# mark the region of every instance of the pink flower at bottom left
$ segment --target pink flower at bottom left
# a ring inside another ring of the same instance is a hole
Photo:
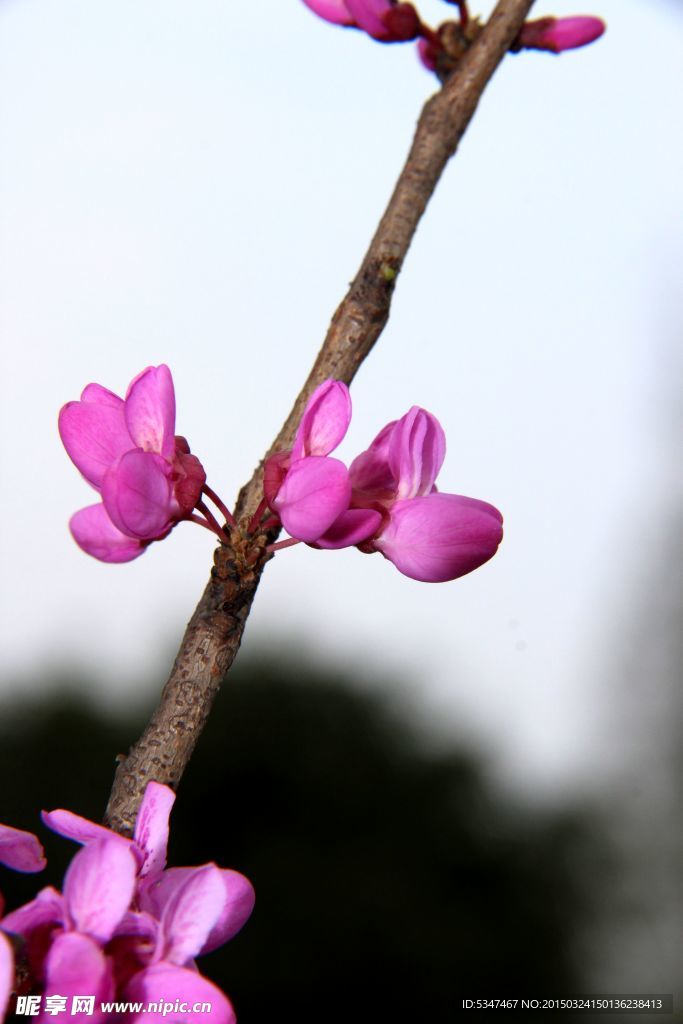
[[[229,999],[197,970],[194,958],[221,945],[238,932],[253,910],[255,891],[240,872],[221,869],[211,863],[195,867],[165,869],[168,819],[175,795],[167,786],[148,784],[131,840],[70,812],[59,809],[42,815],[46,824],[55,831],[82,844],[66,872],[62,892],[47,886],[34,899],[0,919],[0,1022],[13,1003],[37,1009],[38,1022],[48,1021],[57,1010],[71,1020],[114,1021],[164,1021],[171,1005],[174,1021],[192,1023],[209,1019],[214,1024],[234,1024],[236,1018]],[[15,867],[18,853],[24,870],[39,870],[45,865],[39,842],[28,833],[4,829],[24,838],[23,845],[14,837],[13,855],[2,862]],[[124,1012],[110,1003],[138,1004]]]

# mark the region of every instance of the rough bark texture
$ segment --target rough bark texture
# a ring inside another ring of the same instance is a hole
[[[387,323],[394,285],[416,229],[448,160],[454,153],[488,81],[517,36],[534,0],[500,0],[489,20],[439,92],[425,104],[417,126],[410,152],[388,205],[357,274],[333,318],[325,340],[312,369],[286,421],[267,454],[290,448],[306,401],[317,385],[329,377],[350,383]],[[145,733],[118,766],[105,820],[113,829],[130,835],[147,781],[154,780],[176,787],[204,726],[219,686],[235,658],[262,571],[268,558],[264,547],[275,539],[277,531],[249,538],[245,527],[261,499],[263,460],[239,495],[236,514],[241,530],[233,535],[233,545],[217,548],[211,578],[188,626],[169,679]]]

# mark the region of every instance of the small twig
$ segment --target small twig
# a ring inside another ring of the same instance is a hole
[[[407,160],[386,210],[354,281],[334,316],[321,351],[285,423],[266,455],[290,448],[307,399],[316,386],[328,377],[350,383],[387,323],[394,285],[418,224],[442,174],[469,123],[488,82],[520,30],[534,0],[500,0],[488,22],[441,89],[424,106]],[[176,787],[204,726],[221,682],[236,655],[249,611],[268,555],[266,547],[277,539],[278,526],[250,538],[246,533],[262,497],[262,471],[264,459],[239,494],[235,515],[242,532],[233,534],[231,545],[216,549],[211,578],[186,631],[168,682],[144,734],[118,766],[105,819],[114,830],[130,835],[144,790],[151,779]]]

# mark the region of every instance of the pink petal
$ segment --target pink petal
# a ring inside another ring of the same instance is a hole
[[[43,848],[36,836],[29,832],[2,825],[0,825],[0,863],[16,871],[27,873],[34,873],[43,870],[46,865]]]
[[[117,395],[100,385],[95,383],[91,383],[86,386],[81,395],[81,401],[94,403],[108,406],[119,409],[123,413],[124,404],[123,400]]]
[[[339,515],[348,508],[351,495],[351,488],[347,468],[335,458],[312,456],[292,464],[273,504],[285,528],[293,538],[308,542],[314,541],[328,529]]]
[[[119,406],[89,399],[85,401],[67,403],[59,413],[59,433],[68,455],[85,478],[96,488],[100,488],[106,471],[123,453],[135,447],[126,426],[123,411],[123,403]],[[88,388],[99,388],[96,384]]]
[[[435,493],[427,496],[397,502],[392,508],[389,523],[373,545],[405,575],[420,581],[431,582],[443,582],[455,579],[475,569],[493,556],[502,538],[502,517],[496,508],[479,500],[456,495]]]
[[[103,504],[99,503],[80,510],[72,516],[69,525],[73,538],[81,549],[91,556],[108,563],[122,563],[135,559],[144,552],[146,545],[139,540],[129,537],[116,528],[109,517]]]
[[[107,942],[128,909],[134,893],[137,870],[137,863],[128,845],[118,837],[97,840],[87,845],[76,854],[65,875],[63,890],[71,922],[76,930],[87,934],[101,943]]]
[[[292,452],[292,462],[296,461],[308,456],[326,456],[336,448],[345,436],[350,422],[352,413],[351,400],[348,388],[342,381],[326,380],[313,392],[306,406],[296,435]]]
[[[391,11],[392,5],[390,0],[346,0],[346,5],[357,26],[374,38],[383,41],[390,34],[382,16]]]
[[[226,869],[219,869],[225,892],[221,915],[209,934],[204,945],[200,951],[201,954],[207,953],[221,946],[239,932],[252,913],[255,901],[255,893],[252,885],[246,877],[237,871]]]
[[[103,482],[102,495],[105,508],[114,525],[125,534],[140,540],[159,539],[164,536],[172,524],[178,510],[172,494],[171,467],[160,455],[136,449],[126,453],[107,473]]]
[[[397,497],[401,499],[412,498],[429,494],[444,460],[446,448],[445,434],[437,419],[425,410],[414,406],[397,423],[392,433],[390,442],[389,459],[393,475],[397,482]]]
[[[208,864],[191,870],[180,879],[180,884],[174,887],[164,908],[161,921],[165,939],[164,959],[181,967],[199,954],[213,929],[221,918],[225,896],[225,888],[219,869],[214,865]]]
[[[198,973],[162,961],[136,974],[127,987],[125,994],[127,1000],[146,1004],[155,1003],[160,1004],[160,1010],[127,1014],[127,1024],[169,1024],[169,1020],[176,1024],[201,1024],[235,1024],[236,1020],[231,1004],[223,993]],[[209,1010],[180,1012],[179,1007],[182,1003],[190,1007],[208,1004]]]
[[[43,1012],[40,1017],[40,1023],[56,1019],[46,1009],[45,998],[51,996],[67,997],[64,1015],[71,1021],[97,1021],[106,1018],[99,1005],[102,1000],[111,1000],[114,990],[110,963],[94,941],[85,935],[74,933],[62,933],[53,942],[46,960],[46,984],[43,1000]],[[94,1012],[72,1012],[72,999],[79,996],[95,996]]]
[[[172,458],[175,450],[175,399],[173,382],[170,370],[165,364],[155,367],[148,367],[133,380],[128,389],[125,402],[125,419],[135,446],[161,455],[168,459]]]
[[[4,1016],[9,1000],[14,988],[15,976],[13,951],[11,945],[5,936],[0,931],[0,1020],[4,1020]]]
[[[591,16],[578,16],[565,18],[546,17],[525,23],[515,45],[521,48],[546,50],[557,53],[587,45],[599,38],[607,27],[601,19]]]
[[[395,498],[397,483],[390,466],[389,455],[393,433],[398,421],[392,421],[383,428],[366,451],[362,453],[352,462],[349,472],[353,491],[369,501]]]
[[[147,911],[127,911],[115,929],[113,938],[129,937],[136,940],[140,940],[141,944],[151,952],[156,946],[160,931],[159,921]]]
[[[52,887],[46,887],[38,893],[35,899],[15,910],[2,919],[1,926],[3,930],[27,938],[35,929],[47,924],[64,925],[66,909],[62,895]]]
[[[307,7],[320,17],[332,23],[340,25],[349,26],[354,24],[353,20],[349,13],[344,0],[303,0]]]
[[[151,781],[147,786],[135,823],[134,840],[146,856],[139,876],[156,875],[165,868],[169,833],[169,816],[175,800],[175,793],[170,787]]]
[[[359,544],[374,535],[378,530],[382,521],[382,516],[378,511],[367,509],[350,509],[341,514],[328,530],[315,541],[315,546],[322,549],[338,549]]]
[[[44,824],[53,831],[62,836],[85,845],[98,839],[107,839],[113,836],[112,831],[105,827],[66,810],[58,809],[49,812],[43,811],[40,816]],[[131,842],[120,837],[123,842]]]

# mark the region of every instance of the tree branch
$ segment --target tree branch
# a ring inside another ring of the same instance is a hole
[[[520,30],[534,0],[500,0],[490,18],[441,89],[425,105],[418,122],[410,152],[387,207],[356,276],[334,316],[311,372],[267,455],[290,448],[307,399],[318,384],[330,377],[350,384],[388,320],[394,286],[418,224],[446,166],[469,123],[488,82]],[[263,459],[239,495],[235,515],[241,530],[233,535],[233,544],[217,548],[210,580],[189,624],[172,670],[157,707],[143,735],[118,766],[105,818],[112,829],[130,835],[145,787],[151,779],[177,787],[205,723],[221,683],[236,655],[267,556],[265,546],[276,538],[277,530],[251,538],[246,527],[261,498]]]

